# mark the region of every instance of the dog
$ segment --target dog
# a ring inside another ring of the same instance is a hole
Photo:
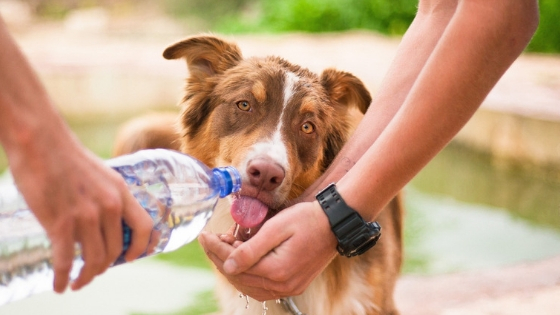
[[[179,146],[181,151],[195,157],[210,167],[232,165],[242,174],[241,197],[221,200],[206,228],[214,233],[225,233],[234,223],[230,208],[250,208],[257,212],[266,212],[268,218],[298,196],[320,176],[332,162],[369,106],[372,98],[363,83],[352,74],[334,69],[326,69],[319,75],[276,56],[243,58],[237,45],[213,35],[201,35],[185,39],[165,49],[163,56],[167,59],[182,59],[187,62],[188,76],[180,115],[166,115],[154,120],[143,118],[128,125],[117,139],[114,153],[123,154],[142,149],[159,147],[175,149]],[[400,271],[402,256],[402,231],[403,209],[400,196],[396,196],[387,206],[377,219],[382,227],[382,236],[376,246],[361,256],[350,258],[337,256],[302,294],[291,299],[300,311],[308,315],[383,314],[399,314],[393,299],[394,287]],[[263,314],[262,303],[249,303],[240,297],[240,293],[217,271],[216,296],[219,302],[221,314]],[[268,315],[290,314],[282,304],[269,301],[266,305]],[[258,232],[258,226],[250,231],[242,228],[239,234],[246,238]],[[174,129],[176,119],[178,127]]]

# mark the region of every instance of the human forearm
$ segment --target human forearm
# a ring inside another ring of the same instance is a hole
[[[0,126],[0,142],[6,150],[9,158],[17,151],[24,150],[32,150],[31,146],[45,144],[36,138],[49,133],[52,141],[56,137],[69,137],[70,133],[63,121],[54,108],[44,88],[29,64],[8,32],[0,17],[0,20],[0,69]]]
[[[537,20],[536,2],[528,1],[462,1],[439,42],[417,79],[401,108],[376,141],[350,171],[339,182],[339,190],[349,204],[362,212],[367,219],[375,218],[384,205],[436,154],[442,149],[469,119],[498,80],[526,46],[536,28]],[[369,174],[367,178],[362,174]]]
[[[131,245],[127,251],[125,258],[129,260],[135,258],[145,251],[151,231],[151,219],[129,192],[123,179],[82,146],[53,106],[44,88],[0,19],[0,141],[7,154],[11,171],[15,181],[26,202],[44,228],[51,241],[52,260],[55,277],[53,287],[58,292],[64,291],[69,280],[69,274],[75,254],[75,243],[79,243],[84,264],[78,277],[72,285],[75,290],[91,281],[93,277],[103,272],[122,253],[122,219],[133,229]]]
[[[457,132],[468,120],[497,81],[526,45],[535,29],[536,2],[521,0],[463,0],[450,11],[445,11],[456,1],[422,0],[419,7],[419,15],[403,39],[395,60],[380,90],[355,135],[340,153],[328,175],[306,191],[304,200],[312,200],[316,192],[332,181],[337,181],[337,188],[344,200],[367,220],[375,219],[382,208]],[[235,248],[221,241],[218,236],[201,236],[201,243],[218,268],[223,271],[241,292],[253,294],[260,299],[274,299],[280,296],[298,295],[324,266],[333,258],[335,241],[318,202],[299,202],[271,218],[253,238]],[[442,12],[451,12],[446,21],[431,19]]]
[[[402,105],[418,76],[442,35],[456,9],[457,1],[421,1],[419,5],[419,11],[407,32],[403,37],[396,53],[395,57],[368,110],[355,132],[345,145],[325,174],[306,191],[302,200],[313,201],[315,194],[332,182],[338,181],[353,166],[380,135]]]

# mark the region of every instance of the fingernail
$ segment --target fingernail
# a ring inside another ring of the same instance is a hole
[[[224,264],[223,267],[224,271],[229,274],[232,274],[236,272],[238,267],[236,262],[232,259],[227,259]]]

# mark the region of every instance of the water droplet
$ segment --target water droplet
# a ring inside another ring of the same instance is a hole
[[[246,309],[250,308],[249,307],[249,299],[248,295],[242,294],[244,293],[239,292],[239,298],[245,298],[246,302],[245,310]]]
[[[235,239],[236,237],[237,239],[238,230],[239,232],[239,226],[240,228],[239,224],[236,223],[236,225],[235,230],[233,235]]]
[[[249,236],[251,233],[251,229],[250,228],[246,230],[248,231],[246,232]]]

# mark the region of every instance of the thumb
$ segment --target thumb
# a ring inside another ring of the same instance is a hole
[[[263,225],[257,234],[237,247],[229,256],[224,263],[223,269],[226,274],[235,275],[246,271],[252,269],[250,273],[260,274],[260,273],[264,272],[264,266],[257,265],[258,263],[277,247],[289,238],[290,236],[285,230],[278,226],[277,219],[276,221],[274,216]]]

